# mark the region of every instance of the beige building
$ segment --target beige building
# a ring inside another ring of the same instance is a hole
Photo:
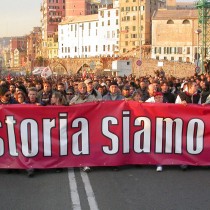
[[[151,18],[154,12],[155,11],[159,8],[161,8],[165,7],[165,1],[155,0],[143,0],[137,1],[121,0],[120,2],[119,0],[120,16],[120,30],[119,43],[120,55],[124,55],[123,54],[135,49],[139,48],[139,46],[152,44],[151,43]]]
[[[48,49],[47,47],[48,51],[48,58],[50,59],[59,57],[58,56],[58,36],[57,34],[59,33],[55,33],[53,37],[52,38],[48,38],[47,44],[48,42]]]
[[[197,53],[198,42],[199,34],[195,32],[198,28],[198,10],[171,10],[161,9],[154,13],[152,20],[152,58],[159,60],[164,60],[184,62],[191,62],[191,63],[195,62],[195,53]]]
[[[40,56],[41,56],[41,38],[42,34],[41,29],[40,27],[34,27],[30,34],[28,35],[27,36],[27,69],[31,71],[34,67],[35,63],[35,59]]]

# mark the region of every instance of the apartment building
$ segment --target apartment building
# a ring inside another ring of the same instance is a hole
[[[71,17],[59,24],[58,29],[59,48],[58,53],[58,58],[76,58],[102,56],[115,56],[115,50],[118,49],[119,37],[119,8],[115,7],[111,4],[112,5],[99,5],[99,13],[94,15],[79,16]]]
[[[122,55],[130,51],[138,48],[143,45],[146,45],[151,44],[151,19],[154,12],[155,11],[159,9],[157,8],[164,8],[166,5],[165,1],[155,0],[120,0],[119,2],[120,14],[120,29],[119,44],[120,50],[119,54]]]
[[[65,11],[66,17],[82,15],[90,15],[91,13],[91,1],[89,0],[76,0],[78,1],[72,0],[66,0],[66,4]]]
[[[199,34],[195,32],[198,28],[198,10],[158,10],[154,15],[152,19],[152,53],[151,58],[159,60],[164,60],[184,62],[194,62],[195,57],[195,53],[197,53],[198,42],[198,38]]]
[[[17,67],[17,63],[21,64],[19,65],[23,64],[22,59],[23,61],[23,58],[25,63],[26,56],[27,42],[27,38],[25,37],[12,37],[10,41],[10,55],[9,66],[12,67]]]
[[[46,58],[48,58],[48,52],[49,54],[48,47],[48,40],[49,38],[51,42],[51,39],[58,30],[58,25],[62,20],[65,16],[65,0],[43,0],[42,7],[41,5],[42,19],[42,54],[43,52],[42,56]]]

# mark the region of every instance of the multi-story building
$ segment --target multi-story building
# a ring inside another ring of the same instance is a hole
[[[91,13],[91,1],[89,0],[80,0],[74,1],[76,0],[66,0],[66,4],[65,11],[66,17],[82,15],[90,15]]]
[[[120,54],[121,55],[130,51],[138,48],[146,44],[146,45],[151,44],[151,18],[154,12],[155,11],[159,8],[165,7],[165,1],[159,0],[143,0],[133,1],[125,0],[121,0],[119,1],[120,13],[120,34],[119,38]]]
[[[56,32],[52,38],[48,38],[48,58],[50,59],[59,57],[58,56],[58,32]]]
[[[10,62],[9,60],[10,64],[9,63],[10,67],[17,67],[17,65],[15,65],[19,62],[16,60],[22,60],[22,57],[24,57],[24,60],[27,55],[26,53],[27,45],[27,38],[25,37],[13,37],[12,39],[11,37],[10,44]],[[17,51],[20,52],[19,55],[21,58],[17,58]]]
[[[111,4],[112,5],[100,5],[99,9],[99,13],[94,15],[78,16],[72,17],[60,23],[58,28],[59,48],[58,57],[61,58],[89,57],[100,56],[114,56],[117,48],[118,50],[119,34],[119,7],[115,7]]]
[[[198,26],[198,10],[158,10],[154,15],[152,19],[152,55],[151,55],[153,59],[162,60],[176,61],[183,62],[194,62],[195,56],[197,52],[198,43],[198,39],[199,33],[197,32]]]
[[[42,55],[44,58],[48,58],[48,40],[49,38],[51,42],[51,39],[58,30],[58,25],[62,20],[65,16],[65,0],[43,0],[42,7],[41,5],[42,19]]]
[[[40,46],[41,40],[41,27],[34,27],[30,34],[27,37],[27,61],[28,69],[30,69],[30,71],[33,69],[35,60],[37,57],[41,55],[41,48],[40,50],[41,44]]]

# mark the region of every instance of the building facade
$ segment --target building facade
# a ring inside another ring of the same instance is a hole
[[[189,62],[191,63],[195,61],[195,55],[197,52],[198,43],[198,38],[199,34],[195,33],[198,28],[198,14],[197,10],[158,10],[154,15],[152,19],[152,52],[151,56],[153,59],[162,60],[176,61],[183,62]]]
[[[91,13],[91,1],[89,0],[81,0],[77,1],[73,0],[66,0],[65,4],[66,2],[65,11],[66,17],[82,15],[90,15]]]
[[[34,27],[30,34],[27,35],[27,67],[31,72],[34,67],[35,59],[40,56],[41,56],[41,48],[40,50],[41,44],[40,46],[42,32],[41,31],[41,27]]]
[[[121,0],[120,2],[119,0],[120,16],[120,31],[119,42],[120,50],[119,54],[122,55],[132,50],[139,48],[143,45],[150,45],[151,43],[151,18],[154,12],[155,11],[159,9],[157,8],[161,8],[165,7],[165,1],[147,0],[141,0],[133,1],[125,0]]]
[[[115,7],[114,9],[113,5],[101,5],[99,8],[99,13],[94,15],[80,16],[72,17],[66,20],[59,24],[58,31],[59,46],[58,57],[61,58],[81,58],[94,57],[96,56],[101,57],[105,56],[106,57],[115,56],[115,50],[118,49],[119,39],[119,8]]]
[[[17,67],[17,63],[24,63],[20,61],[23,59],[25,60],[27,55],[27,37],[12,37],[10,41],[10,52],[9,65],[11,68],[16,67]]]
[[[52,40],[51,39],[58,30],[58,25],[62,20],[65,16],[65,0],[43,0],[42,7],[41,5],[42,19],[41,21],[42,25],[42,55],[44,58],[48,58],[48,39]]]

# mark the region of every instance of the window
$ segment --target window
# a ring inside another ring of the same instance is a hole
[[[188,20],[184,20],[182,24],[190,24],[190,21]]]
[[[169,20],[168,19],[167,24],[174,24],[174,21],[173,20]]]
[[[178,54],[182,54],[182,47],[178,47],[177,50],[177,52]]]

